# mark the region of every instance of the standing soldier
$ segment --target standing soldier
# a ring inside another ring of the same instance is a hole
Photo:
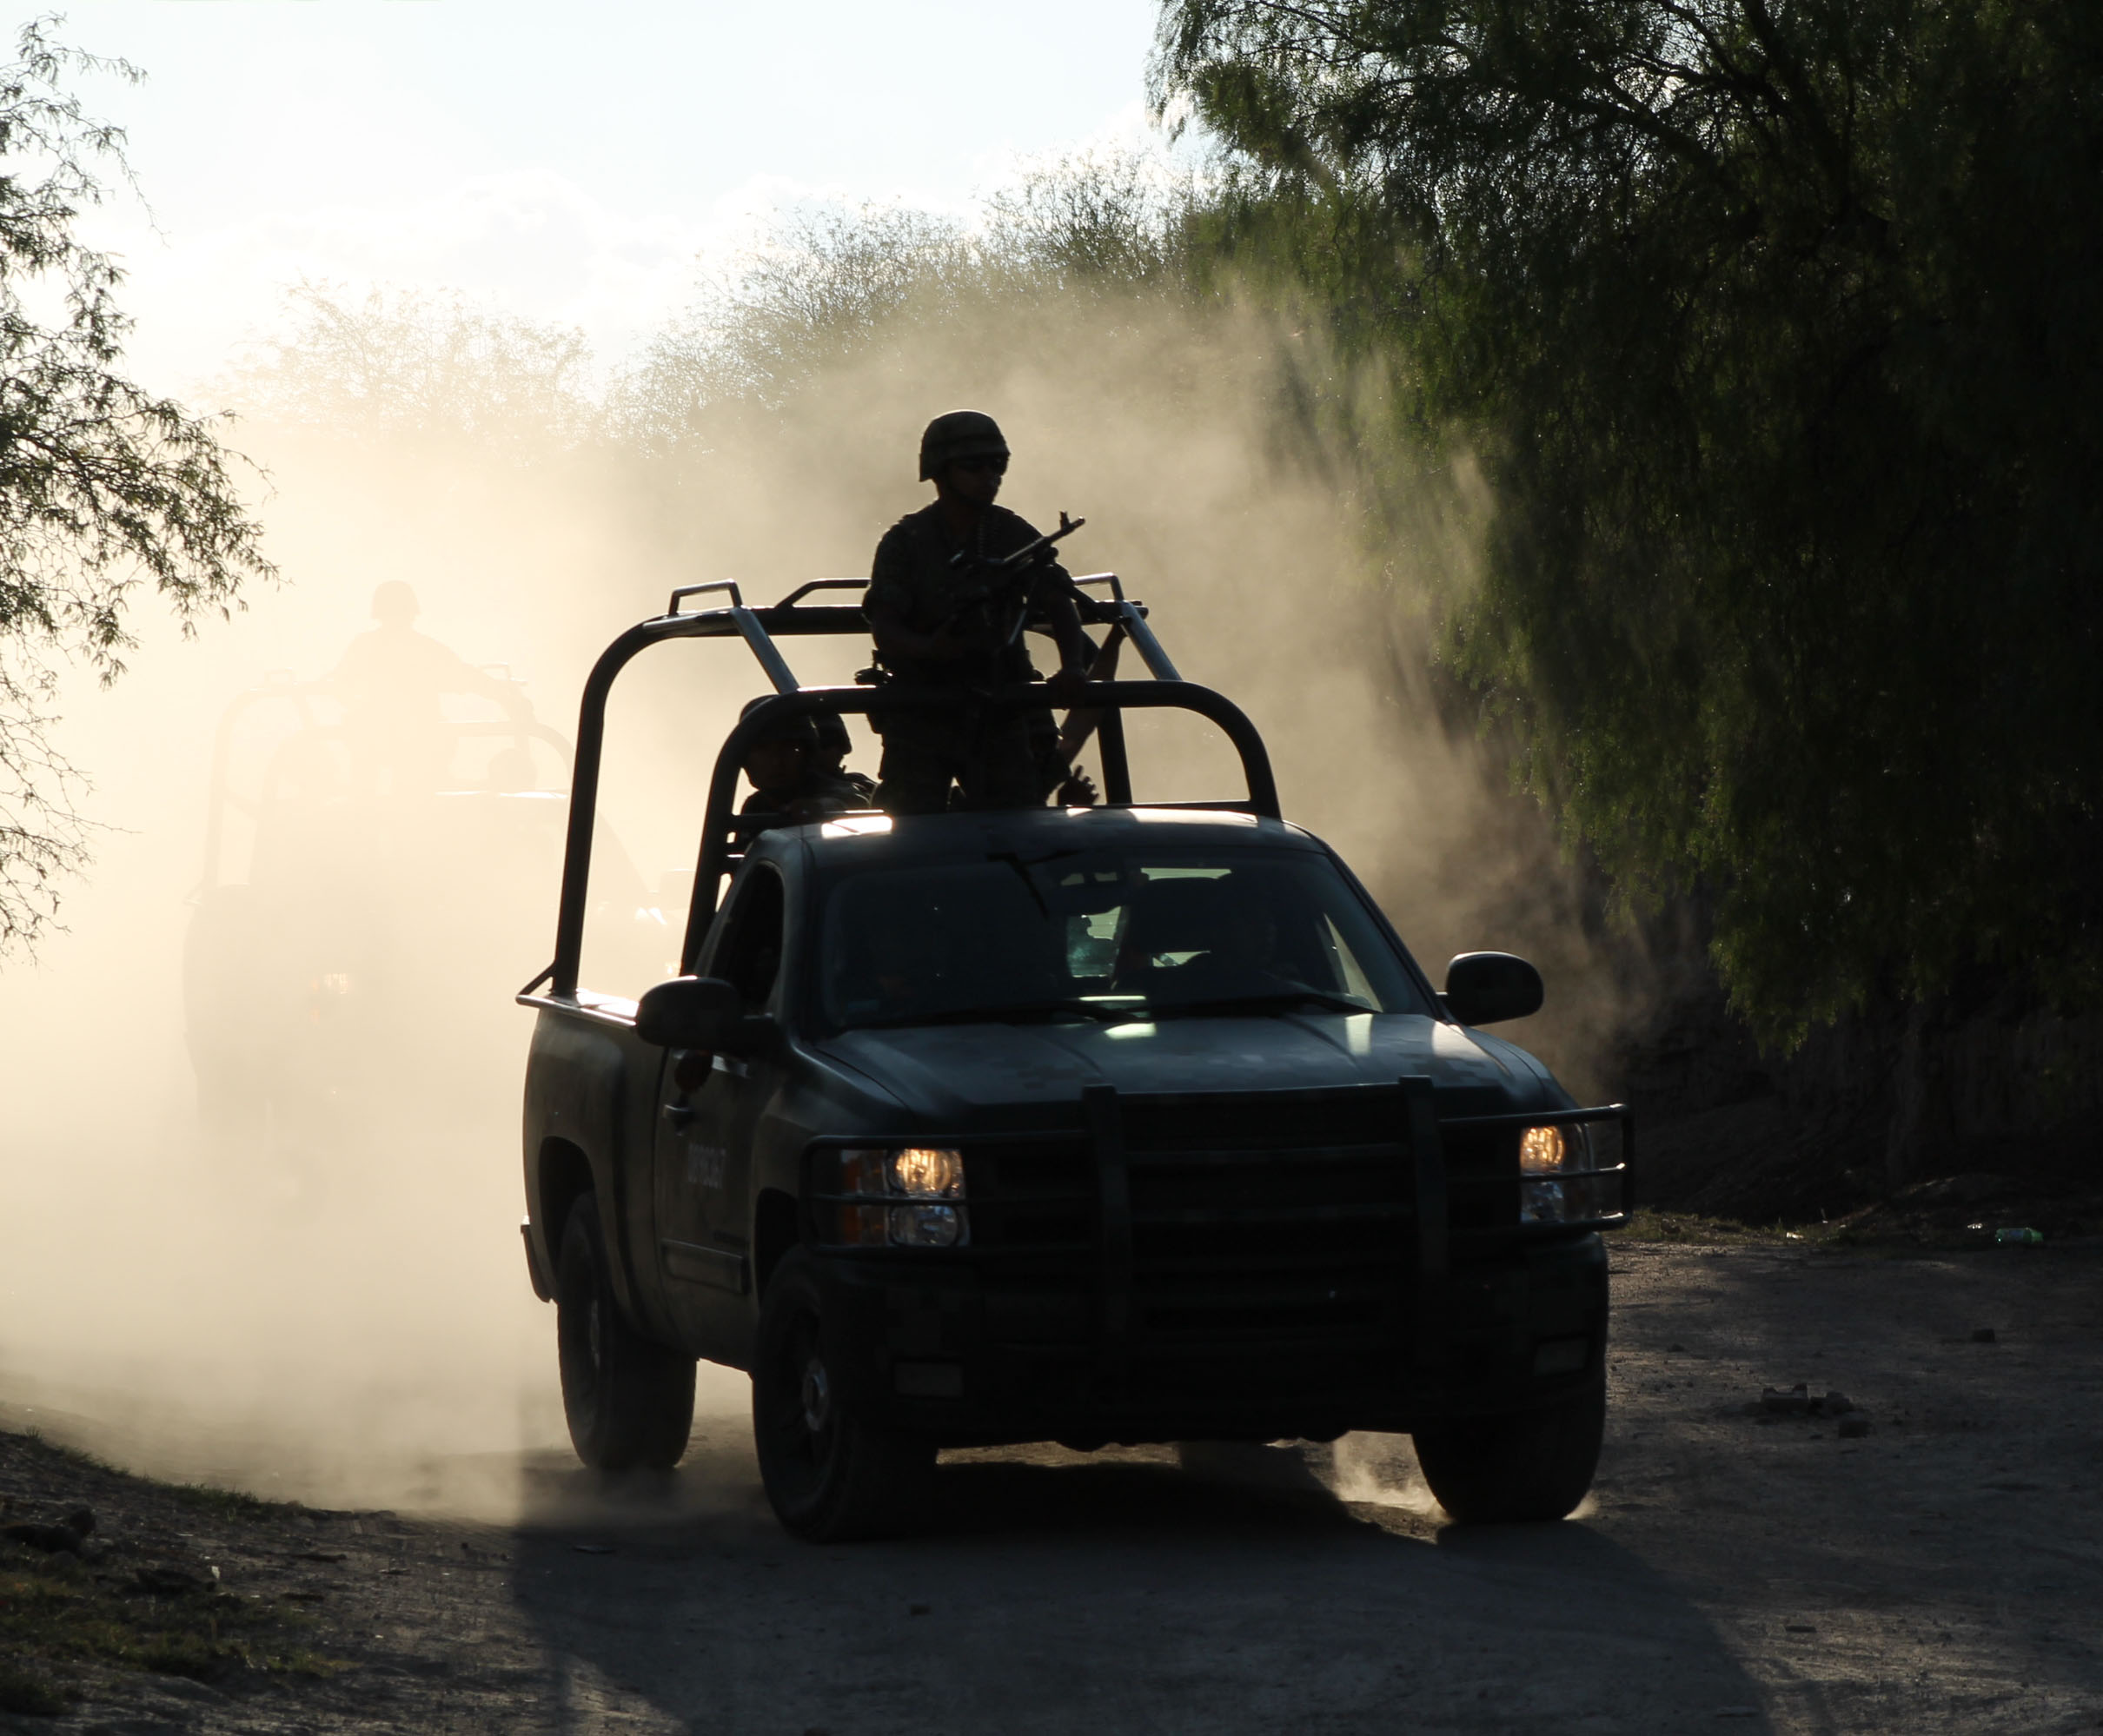
[[[495,679],[414,626],[421,608],[409,584],[395,579],[378,585],[370,608],[378,626],[354,639],[327,683],[343,697],[346,709],[344,732],[363,792],[373,793],[383,785],[395,795],[434,792],[444,783],[459,732],[442,719],[441,700],[447,695],[474,695],[494,700],[521,726],[531,723],[531,709],[517,685]]]
[[[952,783],[961,790],[963,805],[977,809],[1039,806],[1065,769],[1040,767],[1027,712],[996,712],[972,700],[973,691],[1032,680],[1037,673],[1023,643],[1005,640],[1015,603],[985,597],[985,563],[1017,552],[1039,538],[1029,522],[994,503],[1011,454],[997,423],[983,413],[961,409],[935,418],[922,434],[919,477],[936,485],[936,500],[898,521],[879,542],[864,605],[880,664],[901,682],[954,691],[960,703],[954,712],[892,712],[883,719],[884,748],[876,803],[896,816],[941,812],[948,807]],[[1063,665],[1045,687],[1048,699],[1068,703],[1085,678],[1090,653],[1064,570],[1049,558],[1023,576],[1031,616],[1052,626]]]

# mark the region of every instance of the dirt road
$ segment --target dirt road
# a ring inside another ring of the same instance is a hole
[[[315,1645],[355,1666],[328,1682],[151,1686],[25,1728],[784,1733],[1565,1731],[2043,1732],[2103,1728],[2103,1248],[1888,1259],[1799,1252],[1788,1244],[1667,1249],[1624,1242],[1615,1249],[1617,1323],[1609,1443],[1594,1501],[1562,1527],[1469,1531],[1447,1526],[1416,1484],[1406,1441],[1372,1436],[1315,1448],[1071,1454],[1052,1449],[952,1454],[938,1532],[912,1542],[819,1551],[785,1540],[767,1516],[741,1427],[708,1420],[669,1487],[608,1496],[553,1454],[526,1467],[524,1520],[503,1527],[282,1511],[268,1524],[196,1521],[196,1539],[238,1591],[300,1598],[322,1614]],[[1874,1425],[1867,1437],[1840,1439],[1832,1421],[1748,1415],[1761,1386],[1844,1390]]]

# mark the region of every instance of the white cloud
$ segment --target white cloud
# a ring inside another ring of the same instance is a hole
[[[138,56],[154,74],[143,89],[96,89],[91,104],[130,128],[132,159],[159,226],[131,199],[93,213],[86,228],[130,273],[123,304],[137,319],[130,366],[145,384],[180,394],[221,375],[237,348],[280,327],[286,289],[300,282],[453,293],[525,316],[581,328],[603,368],[615,365],[693,299],[703,270],[728,267],[786,210],[810,204],[899,203],[969,218],[979,198],[1070,136],[1073,149],[1158,142],[1136,99],[1137,52],[1122,72],[1077,45],[1048,43],[1013,19],[1005,45],[1065,56],[1045,82],[1018,78],[998,95],[969,82],[946,100],[938,76],[922,106],[898,75],[949,43],[939,29],[918,47],[820,0],[802,24],[830,54],[793,83],[758,76],[700,89],[677,54],[627,62],[618,90],[567,68],[563,14],[539,6],[524,34],[477,35],[496,11],[205,9],[192,14],[119,3],[95,13],[90,47]],[[713,49],[716,67],[740,64],[736,25],[655,5],[624,26],[631,49],[656,32]],[[1151,10],[1142,0],[1088,0],[1098,39],[1111,21],[1126,34]]]

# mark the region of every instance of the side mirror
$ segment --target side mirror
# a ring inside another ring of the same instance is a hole
[[[1443,999],[1450,1013],[1463,1025],[1476,1026],[1527,1017],[1541,1010],[1544,998],[1543,981],[1536,967],[1520,957],[1502,952],[1484,951],[1459,955],[1450,962]]]
[[[636,1031],[644,1042],[664,1048],[736,1052],[741,1048],[746,1021],[743,997],[729,982],[712,977],[680,977],[659,984],[646,991],[637,1006]]]

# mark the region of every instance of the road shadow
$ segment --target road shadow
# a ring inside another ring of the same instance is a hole
[[[746,1442],[725,1431],[699,1437],[686,1465],[667,1479],[604,1483],[550,1458],[528,1467],[527,1516],[514,1557],[514,1594],[561,1679],[553,1727],[592,1731],[636,1717],[694,1732],[891,1732],[1648,1731],[1690,1727],[1766,1730],[1759,1692],[1706,1619],[1648,1562],[1578,1522],[1527,1527],[1454,1527],[1403,1486],[1374,1501],[1340,1499],[1336,1454],[1304,1446],[1134,1449],[1088,1456],[1034,1447],[945,1455],[932,1523],[909,1540],[825,1548],[795,1543],[771,1519]]]

